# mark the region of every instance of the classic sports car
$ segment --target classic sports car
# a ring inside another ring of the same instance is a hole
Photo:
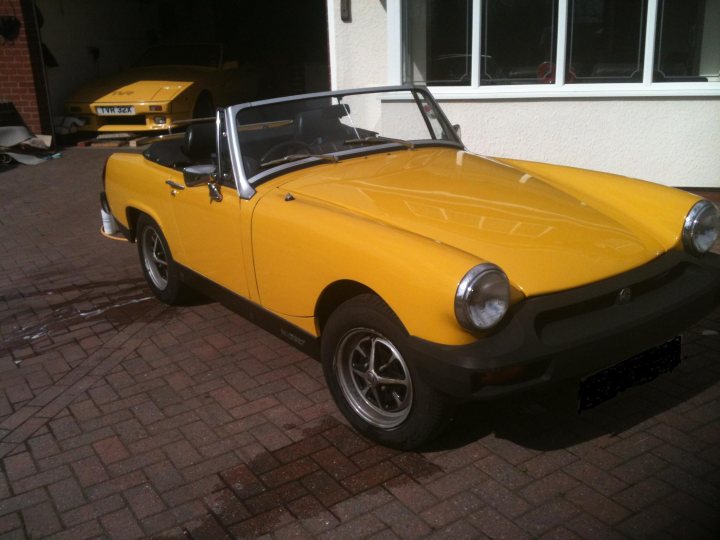
[[[555,165],[482,157],[468,152],[430,93],[421,87],[406,86],[318,93],[237,105],[218,110],[215,124],[193,124],[182,139],[153,143],[143,154],[115,153],[107,162],[101,201],[128,239],[137,243],[142,270],[153,293],[167,303],[179,302],[186,286],[198,288],[274,332],[288,342],[321,359],[328,386],[340,410],[359,431],[384,445],[414,448],[433,436],[446,418],[447,406],[459,400],[493,398],[567,378],[581,380],[582,405],[590,406],[630,383],[672,368],[680,360],[677,335],[720,302],[720,256],[709,253],[720,232],[718,208],[694,195],[651,183]]]
[[[223,46],[216,44],[189,44],[185,45],[169,45],[154,47],[145,52],[132,68],[108,77],[90,81],[74,91],[65,103],[66,113],[86,122],[79,129],[87,131],[122,132],[165,130],[174,127],[176,122],[196,118],[212,117],[215,113],[215,106],[249,99],[255,96],[257,83],[254,77],[238,68],[238,62],[223,60]]]

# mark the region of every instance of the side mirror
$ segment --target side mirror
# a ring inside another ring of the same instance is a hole
[[[216,172],[216,166],[213,164],[205,164],[201,165],[194,165],[183,168],[184,182],[187,187],[192,187],[204,184],[208,184],[214,182],[214,175]]]
[[[222,65],[222,69],[225,70],[231,70],[238,69],[239,67],[239,62],[237,61],[224,61]]]
[[[461,137],[461,128],[460,124],[455,124],[452,126],[454,130],[458,137]]]

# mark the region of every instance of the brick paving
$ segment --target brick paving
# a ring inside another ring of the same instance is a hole
[[[222,538],[226,537],[327,538],[717,538],[720,533],[720,316],[719,310],[685,334],[683,364],[673,372],[578,416],[571,387],[485,405],[471,404],[460,408],[446,434],[421,453],[402,453],[373,445],[350,430],[335,408],[324,385],[319,364],[213,302],[172,308],[152,300],[143,282],[134,246],[99,236],[99,176],[108,150],[68,149],[63,158],[35,167],[20,167],[0,174],[0,457],[0,537],[5,538]]]

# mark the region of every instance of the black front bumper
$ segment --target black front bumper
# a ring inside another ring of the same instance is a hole
[[[622,361],[649,348],[662,344],[711,312],[720,302],[720,256],[711,254],[697,258],[682,252],[669,252],[643,266],[606,280],[570,290],[527,299],[514,308],[502,325],[491,334],[471,344],[459,346],[442,345],[411,337],[410,345],[421,375],[425,381],[446,394],[466,399],[490,399],[562,379],[579,378]],[[626,303],[619,301],[619,291],[628,288],[631,292],[631,300]]]

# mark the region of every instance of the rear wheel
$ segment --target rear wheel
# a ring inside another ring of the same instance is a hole
[[[321,349],[324,373],[328,386],[339,409],[355,428],[370,439],[390,447],[405,449],[415,448],[429,440],[438,433],[446,418],[447,400],[420,378],[407,346],[407,332],[390,308],[377,296],[366,294],[354,298],[342,304],[331,316],[323,332]]]
[[[180,300],[183,292],[183,285],[179,276],[179,269],[173,259],[167,242],[158,224],[147,215],[142,215],[138,218],[136,230],[138,250],[140,261],[146,281],[155,296],[164,302],[174,304]]]

